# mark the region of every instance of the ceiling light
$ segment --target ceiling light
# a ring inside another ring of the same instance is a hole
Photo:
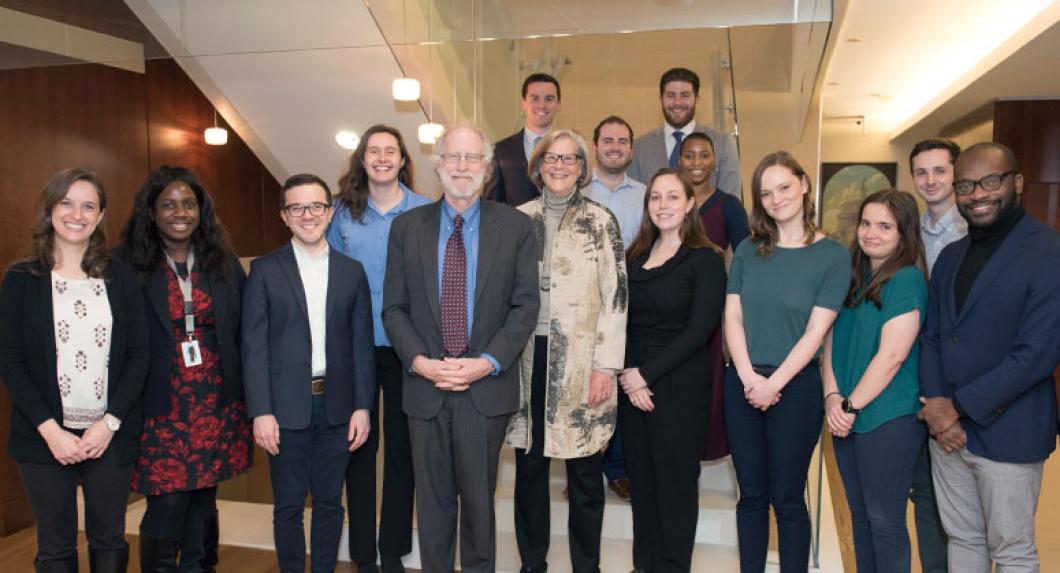
[[[341,147],[348,150],[353,150],[357,148],[360,140],[358,135],[351,131],[341,130],[335,134],[335,142]]]
[[[416,101],[420,95],[420,85],[419,81],[413,78],[402,77],[394,80],[392,86],[392,94],[394,99],[400,101]]]
[[[418,132],[418,139],[420,143],[428,145],[434,145],[444,130],[444,125],[436,123],[429,122],[419,125]]]
[[[205,142],[209,145],[226,145],[228,138],[228,133],[226,129],[222,128],[217,125],[217,113],[215,108],[214,113],[214,126],[206,129],[204,132],[204,136]]]
[[[625,29],[627,30],[622,30],[618,33],[623,34],[629,34],[634,32],[634,30],[630,29]]]

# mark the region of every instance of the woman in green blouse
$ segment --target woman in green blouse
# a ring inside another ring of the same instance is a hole
[[[926,433],[923,424],[916,420],[919,393],[917,336],[924,319],[928,299],[924,252],[920,238],[918,208],[910,193],[886,189],[869,195],[861,204],[856,239],[851,243],[852,279],[847,299],[826,342],[824,371],[825,412],[852,516],[857,566],[859,572],[910,572],[911,549],[906,524],[906,507],[916,459]]]

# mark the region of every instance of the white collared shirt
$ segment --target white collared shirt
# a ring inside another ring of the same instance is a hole
[[[538,134],[533,131],[527,126],[525,126],[523,132],[524,136],[523,140],[524,148],[524,153],[528,162],[536,146],[536,143],[542,138],[550,132],[548,131]]]
[[[687,124],[679,128],[674,128],[668,123],[664,121],[663,128],[664,142],[666,146],[666,157],[669,158],[673,152],[676,143],[672,134],[679,131],[683,133],[683,137],[687,137],[695,131],[695,121],[693,120]]]
[[[939,255],[945,246],[962,238],[967,234],[967,223],[954,204],[936,223],[932,222],[929,211],[925,210],[921,218],[922,240],[924,247],[929,276]]]
[[[293,248],[306,299],[312,346],[311,368],[313,377],[323,376],[326,372],[326,298],[329,276],[328,266],[330,250],[325,240],[323,249],[318,255],[311,255],[306,252],[296,243],[292,241]]]

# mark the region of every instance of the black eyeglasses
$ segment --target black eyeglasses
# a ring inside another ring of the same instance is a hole
[[[566,165],[575,165],[578,161],[580,157],[576,154],[557,154],[549,152],[544,152],[542,159],[545,164],[554,164],[559,161]]]
[[[1009,176],[1018,173],[1018,171],[1011,170],[1006,172],[986,176],[978,180],[959,180],[954,183],[954,189],[956,194],[962,196],[972,194],[977,185],[986,191],[995,191],[999,189],[1004,179]]]
[[[321,216],[331,207],[325,203],[317,202],[306,204],[295,204],[285,205],[284,210],[290,215],[296,217],[302,217],[307,211],[313,216]]]

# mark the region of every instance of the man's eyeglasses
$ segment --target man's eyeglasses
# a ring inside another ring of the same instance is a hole
[[[313,216],[321,216],[331,207],[325,203],[317,202],[306,204],[292,204],[284,206],[284,211],[290,215],[296,217],[302,217],[307,211]]]
[[[579,160],[579,156],[576,154],[557,154],[549,152],[544,152],[542,159],[545,164],[554,164],[558,161],[560,161],[565,165],[575,165]]]
[[[1018,171],[1011,170],[1006,172],[986,176],[978,180],[959,180],[954,183],[954,189],[956,194],[962,196],[972,194],[977,185],[986,191],[995,191],[999,189],[1004,179],[1009,176],[1018,173]]]
[[[452,165],[458,164],[462,158],[468,165],[477,165],[483,162],[484,158],[484,155],[480,153],[465,153],[453,152],[440,155],[444,163]]]

